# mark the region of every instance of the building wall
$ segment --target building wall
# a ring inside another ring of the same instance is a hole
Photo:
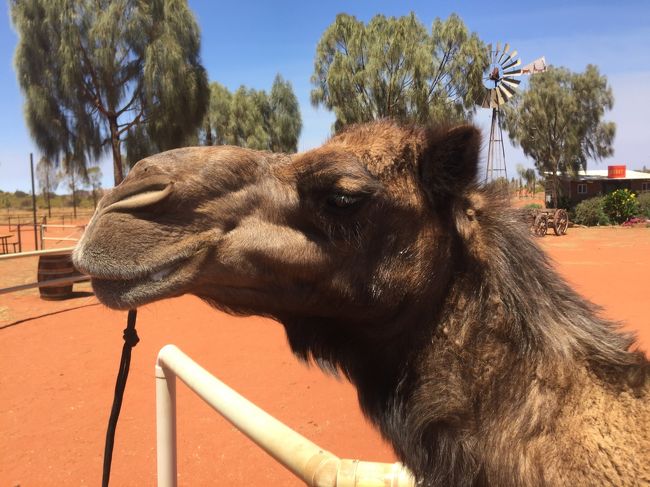
[[[640,180],[622,179],[606,179],[582,181],[570,180],[561,180],[560,183],[563,193],[571,202],[574,205],[586,199],[599,196],[603,196],[617,189],[628,189],[638,194],[643,192],[643,184],[645,183],[647,188],[650,188],[650,175],[647,179]],[[578,194],[578,184],[586,184],[587,193]],[[551,192],[547,190],[547,203],[552,205],[552,201],[549,201]],[[650,189],[645,190],[650,192]]]
[[[643,187],[644,182],[646,187],[645,193],[646,192],[650,191],[649,186],[650,188],[650,178],[646,179],[648,180],[633,180],[631,186],[631,190],[637,193],[641,193],[644,192]]]

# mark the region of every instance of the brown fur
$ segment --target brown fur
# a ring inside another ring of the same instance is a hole
[[[167,152],[139,162],[124,182],[104,198],[74,256],[76,265],[91,275],[97,296],[109,306],[125,309],[170,296],[193,293],[231,313],[272,316],[284,324],[291,348],[301,358],[315,361],[328,371],[344,373],[358,388],[360,405],[423,485],[642,485],[650,483],[650,424],[648,362],[642,354],[629,351],[632,341],[566,285],[499,195],[475,184],[480,137],[473,127],[423,129],[382,122],[351,128],[315,150],[289,157],[231,147],[188,148]],[[144,203],[138,195],[150,190],[156,203]]]

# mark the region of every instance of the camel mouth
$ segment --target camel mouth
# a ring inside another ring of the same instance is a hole
[[[131,309],[159,300],[184,294],[196,274],[196,268],[197,254],[177,260],[145,273],[140,273],[135,277],[120,277],[96,275],[90,274],[92,287],[99,301],[111,308],[124,310]]]

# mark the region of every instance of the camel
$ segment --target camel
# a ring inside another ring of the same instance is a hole
[[[349,379],[356,387],[361,408],[422,486],[648,485],[650,481],[650,364],[642,352],[632,350],[633,338],[599,315],[598,308],[574,292],[552,267],[547,257],[530,237],[520,217],[497,192],[476,182],[481,137],[473,126],[426,128],[381,121],[349,128],[316,149],[294,155],[276,154],[227,146],[176,149],[140,160],[121,184],[104,197],[74,253],[74,265],[90,276],[98,299],[113,309],[127,309],[190,292],[229,314],[270,316],[284,325],[290,347],[298,357]]]

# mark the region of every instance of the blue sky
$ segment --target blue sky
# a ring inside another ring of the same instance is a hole
[[[614,109],[605,117],[617,123],[613,158],[589,167],[605,167],[608,163],[625,164],[632,169],[650,165],[650,1],[573,1],[520,2],[484,1],[381,1],[361,0],[352,2],[330,1],[229,1],[189,0],[202,31],[202,61],[211,80],[218,81],[234,91],[241,83],[252,88],[269,90],[275,75],[279,73],[292,83],[301,107],[304,127],[298,146],[302,150],[318,146],[329,136],[333,115],[323,109],[314,109],[309,102],[310,82],[316,45],[322,33],[339,12],[346,12],[366,21],[376,14],[398,16],[413,12],[428,28],[436,17],[446,18],[452,12],[458,13],[471,31],[475,31],[486,42],[507,41],[518,51],[524,64],[544,54],[548,63],[582,71],[588,63],[594,64],[607,76],[615,97]],[[34,152],[35,161],[40,157],[30,137],[22,116],[22,95],[18,88],[12,61],[17,38],[10,24],[7,3],[0,11],[0,190],[29,189],[29,153]],[[518,162],[532,167],[521,151],[507,144],[506,153],[509,176]],[[489,129],[490,111],[484,110],[477,113],[475,123],[485,131]],[[105,188],[112,185],[112,169],[108,157],[102,164]]]

